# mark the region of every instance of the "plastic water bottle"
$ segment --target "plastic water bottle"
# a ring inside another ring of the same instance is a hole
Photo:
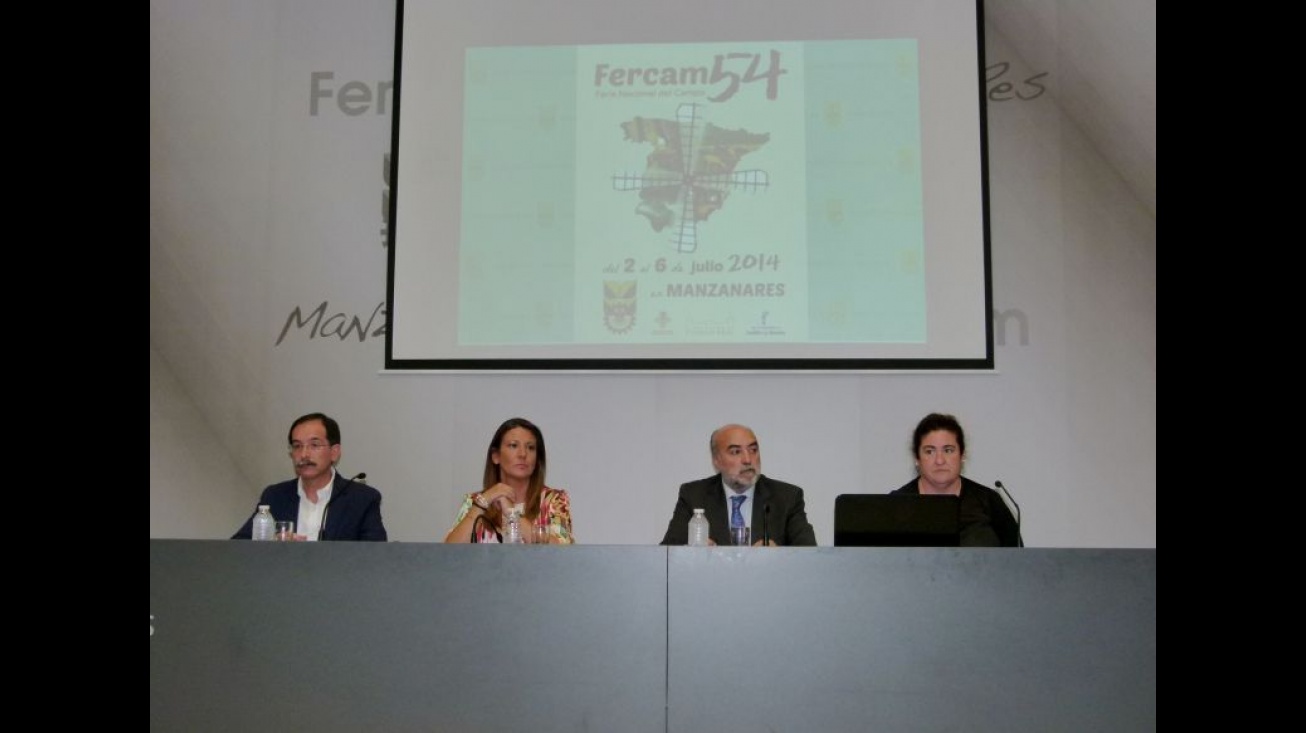
[[[688,523],[688,546],[707,546],[709,534],[709,523],[705,516],[705,510],[702,508],[697,508],[693,510],[693,515]]]
[[[275,520],[271,514],[269,505],[259,505],[257,512],[252,521],[252,539],[260,541],[270,541],[274,539]]]
[[[520,528],[520,519],[517,508],[515,508],[509,513],[507,531],[504,540],[504,544],[519,544],[524,543]]]

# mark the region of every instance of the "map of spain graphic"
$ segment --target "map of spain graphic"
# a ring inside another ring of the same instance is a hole
[[[698,247],[698,225],[723,207],[731,191],[756,192],[769,187],[769,174],[761,170],[736,170],[741,159],[770,142],[770,133],[752,133],[742,129],[730,130],[715,126],[704,119],[702,105],[686,103],[678,106],[675,120],[638,117],[620,124],[627,142],[652,145],[653,149],[647,156],[645,172],[617,174],[612,177],[613,190],[638,191],[640,200],[634,212],[647,218],[653,231],[671,231],[671,248],[680,253],[694,253]]]

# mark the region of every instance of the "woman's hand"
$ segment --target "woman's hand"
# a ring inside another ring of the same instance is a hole
[[[498,503],[502,513],[506,514],[510,512],[515,503],[514,498],[515,493],[512,487],[500,482],[480,493],[487,505],[491,506]]]

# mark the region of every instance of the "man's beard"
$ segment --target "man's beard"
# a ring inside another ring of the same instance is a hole
[[[758,475],[757,471],[753,470],[750,476],[745,478],[743,471],[733,479],[727,479],[727,484],[737,491],[745,491],[754,486]]]

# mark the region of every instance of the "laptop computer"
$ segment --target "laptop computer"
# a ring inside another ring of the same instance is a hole
[[[834,546],[914,547],[958,547],[960,538],[959,497],[947,495],[883,494],[844,494],[836,497],[834,512]]]

